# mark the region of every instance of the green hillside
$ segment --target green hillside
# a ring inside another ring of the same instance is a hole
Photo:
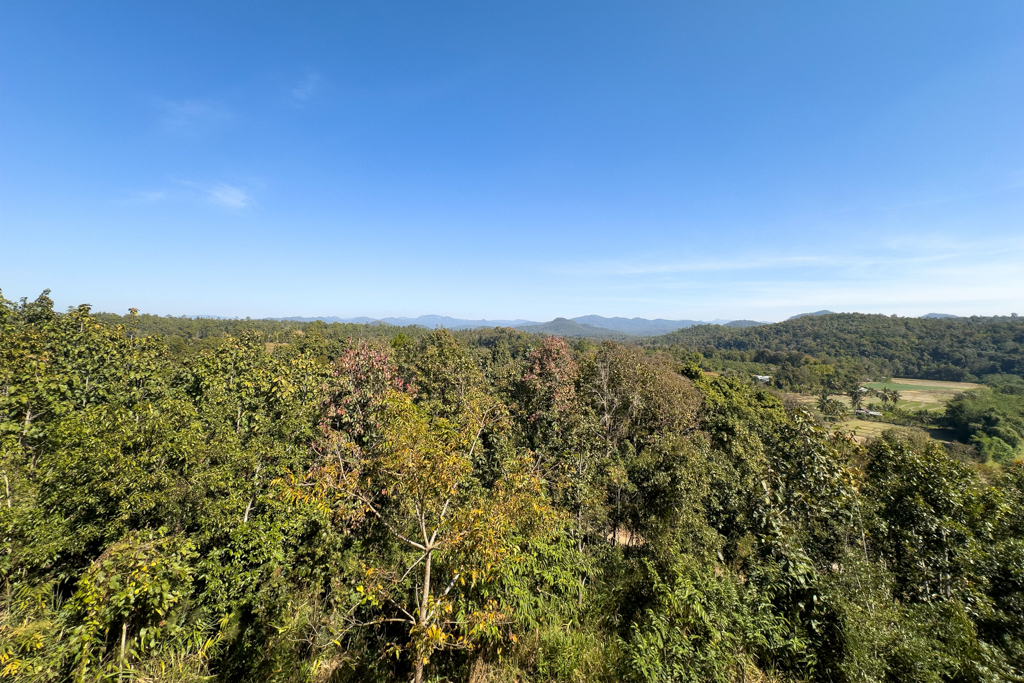
[[[802,354],[821,359],[851,359],[863,363],[873,375],[956,381],[973,381],[986,375],[1002,373],[1024,375],[1024,319],[1014,317],[972,318],[907,318],[845,313],[838,314],[808,315],[769,325],[742,328],[708,325],[695,326],[657,337],[640,340],[645,346],[693,349],[709,355],[718,352],[732,353],[736,359],[755,360],[759,352],[778,354]]]
[[[557,318],[552,321],[538,325],[523,326],[517,329],[529,333],[583,338],[619,340],[636,338],[633,335],[587,324],[564,318]]]

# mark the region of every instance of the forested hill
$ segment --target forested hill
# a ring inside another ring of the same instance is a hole
[[[979,317],[944,319],[907,318],[851,313],[798,317],[775,324],[743,328],[712,325],[696,326],[641,341],[645,346],[684,347],[710,355],[715,352],[745,352],[753,357],[759,352],[795,352],[821,358],[852,358],[866,361],[880,372],[892,376],[959,381],[976,379],[985,375],[1001,373],[1024,375],[1024,317]]]
[[[630,341],[647,347],[697,350],[707,356],[722,354],[777,364],[784,362],[777,354],[799,354],[821,359],[854,359],[864,364],[868,374],[960,381],[978,379],[990,374],[1013,374],[1024,376],[1024,318],[1001,317],[941,318],[894,318],[886,316],[846,313],[797,317],[780,323],[743,327],[724,325],[698,325],[655,337],[636,337],[563,319],[519,330],[522,335],[536,334]],[[267,343],[285,343],[303,339],[303,347],[321,340],[329,347],[338,347],[347,338],[372,338],[389,339],[399,333],[416,340],[430,333],[420,326],[266,320],[163,317],[150,315],[124,316],[100,312],[96,317],[110,324],[128,324],[141,335],[159,335],[176,352],[218,347],[227,335],[237,337],[250,330],[259,332]],[[495,327],[459,332],[455,334],[490,337],[498,333]]]
[[[103,312],[95,314],[95,318],[107,324],[128,324],[142,336],[157,335],[167,339],[179,338],[191,342],[208,339],[219,339],[227,335],[236,337],[245,332],[254,331],[263,335],[268,342],[287,342],[294,332],[311,329],[330,330],[332,334],[350,337],[391,337],[400,330],[423,329],[418,327],[400,328],[385,324],[350,323],[267,319],[233,318],[178,317],[143,314],[125,316]]]

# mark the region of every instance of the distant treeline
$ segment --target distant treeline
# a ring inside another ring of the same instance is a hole
[[[786,386],[801,387],[816,376],[800,369],[815,361],[826,361],[873,378],[894,376],[952,381],[978,381],[987,375],[1006,374],[1024,376],[1024,317],[979,317],[948,319],[895,318],[884,315],[840,314],[803,317],[769,325],[750,327],[699,325],[656,337],[629,339],[650,349],[664,349],[683,359],[697,351],[707,358],[728,361],[747,371],[770,365]],[[336,349],[347,339],[390,339],[398,333],[417,340],[431,331],[422,327],[367,324],[174,317],[148,315],[124,316],[99,312],[95,317],[111,324],[129,324],[141,335],[160,335],[175,353],[216,347],[228,336],[237,337],[246,331],[257,331],[270,343],[324,344],[325,350]],[[466,339],[493,337],[501,327],[452,332]],[[506,329],[500,334],[538,336]]]
[[[713,325],[697,326],[638,341],[645,346],[696,350],[709,357],[719,355],[729,360],[799,366],[804,355],[820,359],[850,360],[861,363],[868,374],[875,376],[894,376],[952,381],[974,381],[992,374],[1024,375],[1024,317],[978,317],[947,319],[905,318],[845,313],[803,317],[769,325],[743,328]]]
[[[144,314],[122,316],[110,313],[98,313],[93,316],[106,324],[123,326],[132,334],[142,337],[154,337],[176,356],[190,355],[202,350],[216,349],[228,341],[253,332],[258,333],[261,339],[272,346],[288,343],[301,353],[313,353],[324,358],[336,358],[348,347],[351,340],[384,340],[399,345],[416,342],[430,335],[433,330],[420,326],[395,326],[386,324],[334,323],[265,319],[166,317]],[[485,328],[469,330],[449,330],[451,335],[465,345],[487,352],[499,340],[517,349],[535,345],[549,335],[526,332],[510,328]],[[570,338],[567,343],[578,349],[596,346],[594,339]]]
[[[94,317],[106,323],[127,325],[143,336],[157,335],[165,339],[172,348],[176,346],[195,348],[215,348],[226,336],[237,337],[249,331],[259,332],[268,343],[289,343],[297,337],[305,336],[307,330],[326,339],[343,338],[390,338],[400,329],[411,331],[423,329],[414,327],[401,328],[385,325],[342,323],[305,322],[276,319],[177,317],[143,314],[123,316],[111,313],[97,313]]]

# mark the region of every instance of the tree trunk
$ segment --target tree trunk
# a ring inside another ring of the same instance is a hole
[[[426,555],[423,586],[419,612],[419,626],[421,629],[426,627],[426,622],[428,614],[431,577],[432,550],[429,546]],[[421,645],[417,648],[414,678],[414,683],[422,683],[424,675],[426,653]]]
[[[122,681],[124,671],[125,657],[126,641],[127,621],[123,621],[122,626],[119,663],[119,674],[118,679],[119,683]]]

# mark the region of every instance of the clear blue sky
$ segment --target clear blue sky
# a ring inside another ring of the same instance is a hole
[[[7,0],[0,25],[0,286],[8,299],[51,290],[60,307],[87,301],[102,310],[241,316],[442,314],[463,317],[546,319],[587,314],[680,318],[779,318],[815,309],[894,313],[1006,314],[1024,309],[1024,3],[1013,2],[401,2],[62,2]]]

